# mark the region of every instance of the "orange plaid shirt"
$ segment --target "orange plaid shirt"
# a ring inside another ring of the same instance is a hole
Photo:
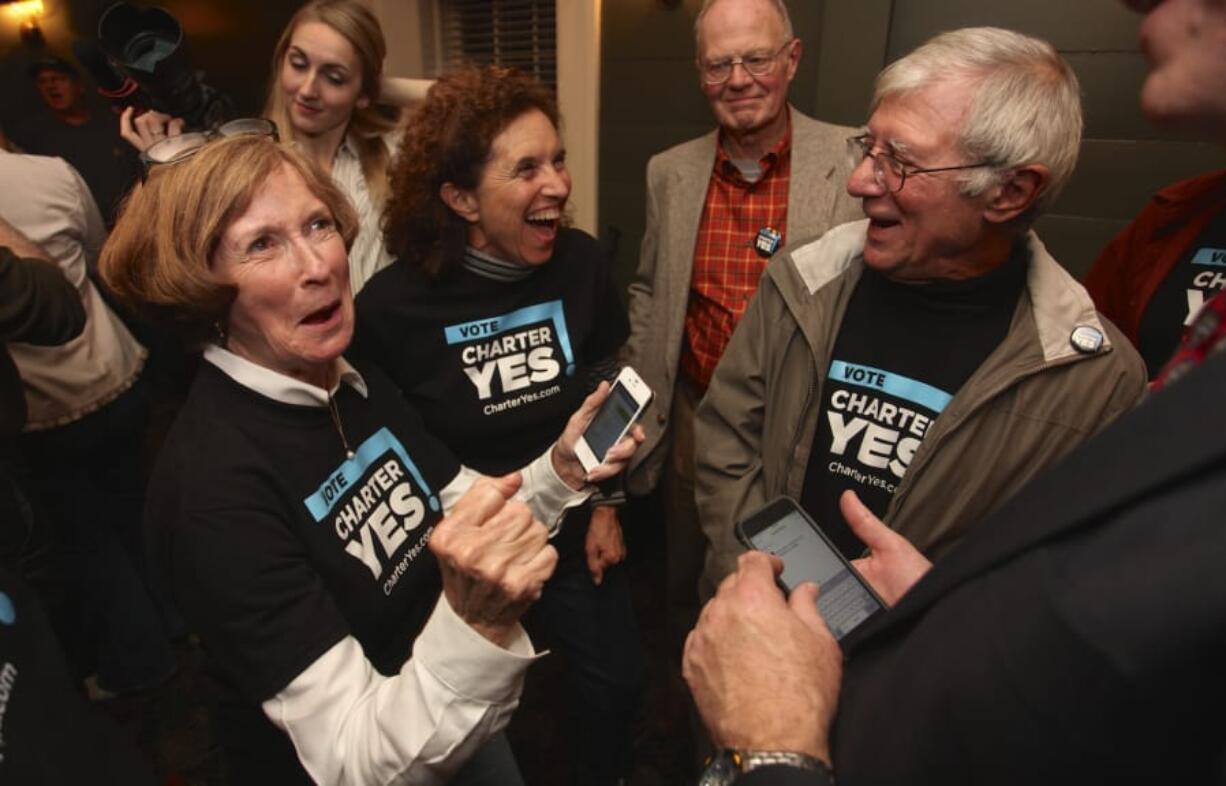
[[[791,119],[784,137],[760,159],[761,177],[754,183],[747,182],[719,144],[697,235],[681,357],[681,370],[701,391],[705,390],[735,328],[757,287],[767,261],[754,249],[758,231],[766,226],[775,230],[785,238],[790,170]]]

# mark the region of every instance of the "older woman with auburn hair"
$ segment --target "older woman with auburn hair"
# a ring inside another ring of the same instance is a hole
[[[488,67],[466,69],[441,77],[410,119],[391,173],[391,192],[384,222],[388,245],[399,260],[374,277],[358,301],[357,350],[381,366],[422,414],[433,433],[467,465],[495,475],[514,467],[559,437],[570,413],[599,380],[616,374],[615,354],[628,335],[627,320],[604,252],[593,238],[564,224],[570,185],[555,100],[547,89],[518,72]],[[643,666],[627,577],[620,563],[626,553],[614,506],[602,505],[571,511],[558,538],[559,566],[527,622],[569,659],[575,719],[566,734],[576,741],[574,783],[615,784],[628,768],[629,727],[639,699]]]
[[[244,136],[201,144],[190,157],[155,168],[130,198],[102,256],[102,273],[113,290],[131,306],[206,342],[202,366],[159,458],[146,507],[156,558],[183,613],[203,642],[218,689],[214,720],[235,783],[445,783],[471,758],[451,783],[520,782],[504,740],[481,746],[507,722],[534,650],[517,621],[553,570],[557,556],[540,521],[556,524],[564,509],[587,498],[586,483],[613,475],[633,451],[634,439],[625,440],[606,464],[586,478],[572,446],[607,391],[588,397],[561,436],[517,473],[487,480],[461,465],[378,371],[344,359],[355,319],[345,254],[356,232],[354,213],[339,191],[294,151],[259,136]]]

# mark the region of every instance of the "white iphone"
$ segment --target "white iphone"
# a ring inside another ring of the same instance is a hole
[[[614,382],[608,396],[593,419],[575,445],[575,452],[585,471],[590,472],[602,462],[609,449],[616,445],[638,419],[653,397],[652,391],[635,371],[628,366],[623,368]]]

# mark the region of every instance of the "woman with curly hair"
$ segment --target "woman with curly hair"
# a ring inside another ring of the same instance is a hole
[[[545,88],[513,70],[490,67],[466,69],[440,78],[411,118],[391,174],[391,190],[384,224],[388,246],[399,260],[376,276],[358,300],[357,350],[383,367],[440,438],[470,467],[497,474],[555,439],[582,397],[602,378],[616,374],[615,354],[628,335],[627,321],[603,250],[591,236],[565,225],[565,210],[571,187],[555,101]],[[600,504],[576,509],[568,515],[555,541],[561,561],[527,623],[567,656],[573,685],[578,784],[616,783],[628,763],[628,725],[638,705],[642,679],[642,660],[627,580],[620,562],[626,554],[614,507]]]
[[[355,294],[372,275],[392,261],[383,244],[378,222],[388,191],[387,177],[392,139],[400,123],[403,107],[421,99],[430,82],[426,80],[384,77],[383,64],[387,51],[383,32],[376,16],[362,0],[311,0],[294,13],[278,41],[272,59],[272,74],[263,116],[275,122],[283,141],[293,144],[339,187],[358,213],[359,231],[349,255],[351,285]],[[131,108],[121,118],[121,134],[142,152],[167,136],[180,134],[183,122],[158,112],[148,112],[133,119]]]

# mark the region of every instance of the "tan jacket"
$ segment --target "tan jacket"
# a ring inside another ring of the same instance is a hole
[[[639,267],[629,287],[628,313],[632,331],[621,360],[635,368],[655,393],[653,404],[642,420],[647,435],[645,444],[638,450],[627,476],[627,487],[632,493],[644,494],[656,485],[668,452],[666,437],[680,355],[697,233],[715,158],[718,130],[655,155],[647,165],[646,222]],[[792,152],[787,221],[787,238],[813,237],[843,222],[862,217],[859,203],[848,195],[845,187],[850,170],[845,139],[856,132],[853,128],[831,125],[814,120],[791,108]]]
[[[927,431],[883,519],[930,557],[940,554],[1035,475],[1140,400],[1146,381],[1144,364],[1116,327],[1098,314],[1084,289],[1050,256],[1033,231],[1025,239],[1030,251],[1027,279],[1007,336],[966,382]],[[800,496],[822,402],[822,384],[844,313],[860,274],[866,221],[841,225],[820,238],[782,251],[768,266],[756,296],[737,329],[698,410],[696,428],[696,499],[708,544],[703,589],[710,591],[732,568],[741,549],[734,536],[734,523],[778,494]],[[1083,325],[1098,329],[1105,337],[1100,351],[1086,354],[1071,345],[1072,330]]]

